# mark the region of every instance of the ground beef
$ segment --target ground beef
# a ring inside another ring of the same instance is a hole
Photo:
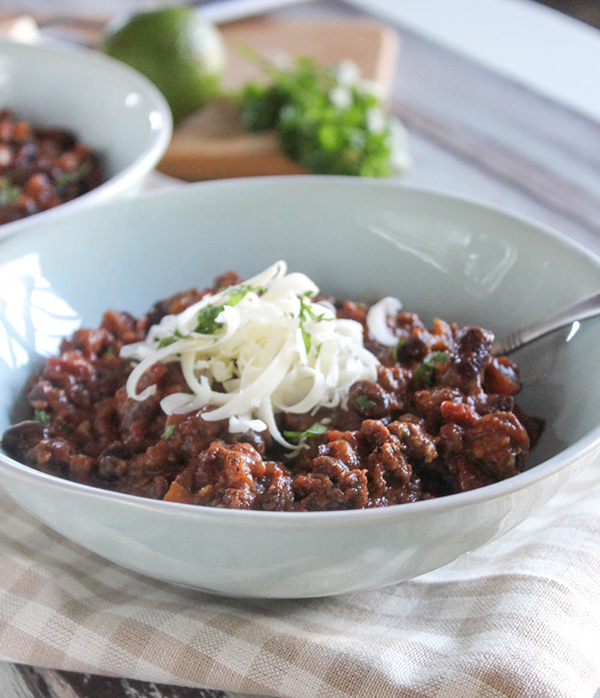
[[[104,181],[97,157],[88,146],[77,141],[73,134],[65,130],[56,128],[36,128],[25,122],[15,120],[10,110],[3,108],[0,112],[0,224],[11,222],[54,207],[71,200],[99,186]]]
[[[207,422],[202,415],[211,405],[191,414],[165,416],[159,401],[168,394],[187,391],[178,363],[156,364],[144,374],[138,389],[156,385],[156,394],[142,402],[129,399],[124,386],[133,365],[118,355],[123,345],[142,340],[150,327],[166,314],[180,313],[207,293],[241,281],[233,272],[217,278],[214,287],[200,292],[192,288],[154,305],[147,315],[137,320],[127,313],[106,312],[99,329],[81,329],[62,342],[59,356],[48,359],[42,371],[33,378],[28,392],[33,418],[7,429],[2,440],[3,449],[15,458],[46,473],[107,489],[150,498],[208,506],[276,511],[315,511],[379,507],[416,501],[473,489],[513,476],[524,469],[530,448],[541,434],[542,421],[525,415],[515,404],[513,396],[520,390],[517,368],[508,358],[491,358],[492,334],[479,327],[461,328],[437,319],[429,331],[415,314],[400,312],[393,323],[399,344],[391,348],[380,345],[366,332],[367,305],[350,301],[334,302],[338,316],[359,321],[365,326],[365,346],[380,359],[377,381],[359,381],[352,386],[345,406],[301,415],[277,414],[279,429],[303,432],[315,422],[327,419],[327,432],[306,439],[307,448],[291,458],[267,433],[230,434],[227,421]]]

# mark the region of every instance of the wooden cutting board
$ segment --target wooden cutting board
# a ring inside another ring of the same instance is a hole
[[[291,56],[304,55],[313,57],[323,65],[335,65],[348,58],[357,64],[363,77],[377,81],[387,88],[391,87],[399,45],[397,34],[391,27],[372,21],[360,19],[336,20],[273,20],[257,19],[240,21],[220,27],[228,52],[228,65],[224,81],[224,90],[236,90],[250,80],[263,79],[257,67],[240,55],[236,49],[237,44],[245,44],[270,60],[277,60],[284,51]],[[191,181],[249,176],[304,173],[304,169],[281,153],[275,133],[248,134],[242,126],[236,106],[226,99],[219,99],[198,113],[181,122],[175,130],[171,144],[158,169],[166,174]]]

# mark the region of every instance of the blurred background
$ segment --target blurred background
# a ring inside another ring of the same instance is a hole
[[[158,184],[165,185],[165,176],[190,181],[257,175],[311,173],[385,177],[400,176],[408,184],[434,186],[511,206],[564,229],[573,226],[539,209],[541,200],[554,212],[565,199],[581,210],[583,202],[596,199],[596,178],[586,168],[600,115],[597,79],[590,67],[599,63],[600,0],[377,0],[150,0],[0,0],[0,12],[34,16],[33,30],[40,38],[86,44],[128,64],[144,74],[165,94],[175,120],[174,136],[159,166]],[[202,8],[202,16],[217,27],[210,32],[198,27],[190,32],[192,8]],[[138,19],[148,8],[163,8],[155,14],[185,13],[187,18]],[[285,68],[285,86],[267,67]],[[586,214],[583,228],[598,226],[593,212]],[[312,59],[313,67],[297,70],[296,59]],[[574,180],[567,189],[559,183],[568,171]],[[524,207],[522,187],[534,191]],[[305,73],[314,89],[304,90]],[[564,140],[564,152],[556,147],[557,138]]]
[[[147,4],[146,0],[0,0],[0,10],[38,11],[42,10],[67,9],[76,12],[113,11],[117,12],[129,7]],[[541,3],[558,10],[579,20],[600,28],[600,2],[596,0],[535,0]],[[156,2],[151,4],[174,4],[172,0],[166,0],[162,2]],[[399,2],[404,0],[390,0],[390,2]],[[201,2],[193,2],[189,4],[204,4]]]
[[[543,0],[542,4],[549,6],[573,17],[596,27],[600,28],[600,3],[596,0]]]

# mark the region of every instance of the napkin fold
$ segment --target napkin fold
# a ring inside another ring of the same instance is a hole
[[[590,698],[600,685],[600,462],[594,463],[534,516],[498,541],[435,572],[392,587],[325,599],[290,601],[252,601],[221,598],[151,580],[117,566],[63,538],[24,512],[5,495],[0,493],[0,654],[10,661],[45,667],[284,698]]]

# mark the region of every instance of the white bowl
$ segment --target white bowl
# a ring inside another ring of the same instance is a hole
[[[170,141],[172,126],[171,113],[164,97],[146,78],[127,66],[98,52],[80,48],[71,48],[53,44],[27,45],[0,40],[0,107],[9,107],[17,117],[35,126],[57,127],[69,130],[99,154],[106,182],[99,187],[71,201],[49,210],[0,226],[0,238],[13,235],[35,224],[54,219],[71,210],[138,191],[142,188],[146,176],[160,160]]]
[[[308,273],[322,288],[339,296],[369,299],[395,294],[429,322],[434,315],[463,324],[483,324],[501,335],[600,288],[600,261],[566,239],[521,219],[484,206],[435,193],[404,188],[392,183],[338,178],[290,177],[191,185],[75,213],[6,242],[0,248],[0,306],[5,308],[0,327],[0,432],[17,417],[14,408],[35,368],[58,348],[59,338],[80,326],[97,326],[105,308],[117,308],[141,314],[156,300],[188,286],[208,284],[215,275],[230,268],[248,276],[282,257],[295,269]],[[117,563],[156,578],[222,594],[256,597],[301,597],[320,596],[392,584],[432,570],[503,535],[538,508],[599,452],[600,444],[600,389],[597,366],[600,321],[588,320],[575,332],[558,332],[517,355],[525,385],[519,401],[529,413],[546,418],[546,430],[531,456],[532,469],[515,477],[481,489],[444,498],[379,509],[312,513],[281,513],[217,509],[154,501],[100,490],[51,477],[0,455],[0,484],[13,499],[39,519],[71,539]]]

